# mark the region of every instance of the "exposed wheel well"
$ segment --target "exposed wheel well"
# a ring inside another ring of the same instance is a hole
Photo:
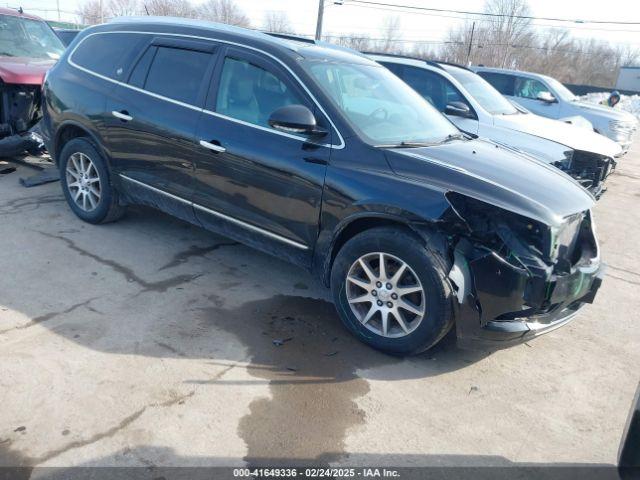
[[[57,165],[59,159],[59,155],[64,147],[66,143],[75,138],[84,137],[90,138],[90,134],[82,128],[74,124],[70,124],[65,126],[58,132],[56,141],[55,146],[54,158]]]

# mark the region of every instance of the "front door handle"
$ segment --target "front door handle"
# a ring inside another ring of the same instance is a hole
[[[125,110],[121,110],[123,111],[113,111],[111,112],[113,116],[117,118],[126,122],[133,120],[133,117],[129,115],[127,111]]]
[[[218,153],[222,153],[227,152],[225,148],[219,145],[209,142],[200,139],[199,143],[201,146],[205,148],[213,151]]]

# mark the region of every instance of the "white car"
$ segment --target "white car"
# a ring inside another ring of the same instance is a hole
[[[495,87],[500,93],[522,105],[533,113],[549,118],[562,120],[568,117],[582,116],[591,122],[595,131],[619,143],[625,152],[633,142],[633,137],[638,128],[638,122],[634,116],[627,112],[600,105],[581,101],[569,90],[556,79],[544,75],[513,70],[481,67],[472,67],[476,72]]]
[[[407,83],[444,114],[464,133],[487,138],[497,143],[511,147],[546,161],[565,171],[598,198],[604,190],[604,180],[616,165],[615,158],[622,154],[622,149],[616,142],[581,127],[541,117],[511,102],[473,71],[460,66],[391,55],[371,54],[367,56],[388,68]]]

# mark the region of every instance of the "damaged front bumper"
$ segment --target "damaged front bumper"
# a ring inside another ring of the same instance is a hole
[[[26,154],[39,155],[44,151],[44,145],[43,140],[38,131],[33,129],[23,134],[17,134],[8,136],[0,139],[0,158],[7,158]]]
[[[551,275],[547,278],[535,277],[501,259],[495,253],[490,253],[468,262],[469,276],[474,285],[473,291],[469,291],[464,298],[459,297],[457,321],[456,327],[458,339],[463,346],[468,343],[483,343],[487,346],[503,347],[524,342],[534,337],[553,330],[569,322],[579,311],[585,305],[593,302],[596,294],[601,285],[606,266],[599,262],[592,265],[579,267],[565,275]],[[550,306],[546,309],[540,310],[526,306],[530,303],[536,303],[540,298],[527,298],[541,291]]]
[[[29,154],[39,154],[43,151],[44,147],[39,131],[38,126],[41,116],[41,85],[6,84],[0,79],[0,158],[4,158]]]
[[[477,346],[491,348],[501,348],[520,343],[553,330],[569,322],[583,306],[593,302],[603,279],[606,266],[598,257],[582,259],[564,273],[555,273],[553,268],[529,268],[501,256],[495,252],[483,247],[467,245],[467,248],[457,249],[454,254],[454,264],[449,276],[457,293],[456,332],[460,346]]]

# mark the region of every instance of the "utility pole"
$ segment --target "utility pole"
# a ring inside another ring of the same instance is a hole
[[[100,23],[104,23],[103,6],[103,0],[101,0],[99,1],[100,17]]]
[[[472,27],[469,44],[468,47],[467,57],[466,60],[467,66],[469,65],[469,61],[472,48],[474,34],[475,26],[475,20],[472,25]]]
[[[60,5],[59,0],[56,0],[57,12],[58,22],[62,21],[61,20]]]
[[[318,8],[317,23],[315,38],[315,40],[321,40],[322,32],[323,21],[324,5],[324,0],[318,0],[319,2]]]

